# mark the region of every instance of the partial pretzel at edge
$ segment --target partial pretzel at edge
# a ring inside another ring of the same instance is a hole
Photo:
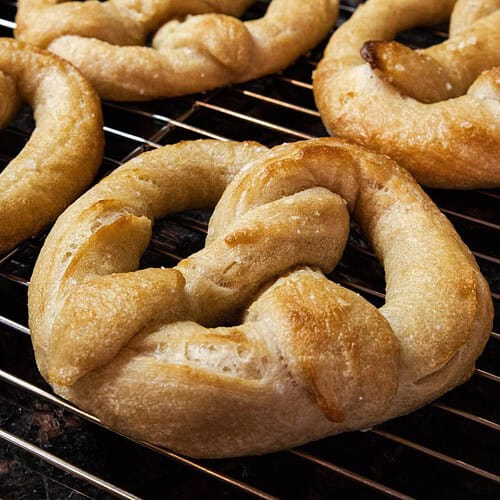
[[[395,42],[383,42],[394,38],[397,32],[418,25],[430,25],[447,20],[456,1],[436,2],[429,0],[369,0],[358,8],[352,17],[335,32],[314,75],[314,92],[317,105],[327,129],[332,133],[347,137],[390,156],[411,172],[420,183],[430,187],[462,189],[493,187],[500,186],[500,88],[495,67],[500,65],[499,1],[495,9],[481,10],[485,15],[477,19],[477,13],[470,14],[466,7],[470,0],[462,0],[457,3],[455,22],[459,26],[444,43],[415,52]],[[491,91],[486,94],[477,94],[473,82],[477,77],[490,80]],[[467,18],[474,24],[463,28]]]
[[[12,118],[21,100],[33,107],[36,128],[21,152],[0,173],[0,253],[6,252],[25,239],[32,236],[55,219],[91,182],[100,164],[104,145],[102,126],[102,117],[99,99],[92,87],[73,66],[49,52],[9,39],[0,39],[0,126],[6,125]]]
[[[55,6],[51,0],[20,0],[18,8],[16,37],[22,40],[38,43],[73,63],[93,83],[101,97],[113,100],[141,100],[189,94],[244,81],[282,70],[300,56],[317,45],[335,23],[338,12],[338,0],[318,0],[312,3],[299,0],[273,0],[263,18],[245,22],[230,16],[239,14],[254,1],[241,0],[237,2],[192,0],[186,4],[179,0],[165,4],[154,1],[141,2],[140,7],[130,6],[128,1],[112,0],[103,3],[91,2],[68,2]],[[141,47],[147,34],[157,30],[151,47]],[[198,15],[184,17],[190,13]]]

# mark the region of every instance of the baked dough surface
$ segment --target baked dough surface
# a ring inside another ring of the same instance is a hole
[[[33,272],[29,294],[30,323],[38,367],[55,391],[122,432],[198,457],[219,457],[270,452],[343,431],[366,428],[424,405],[469,377],[490,333],[493,313],[490,291],[472,256],[444,216],[409,175],[388,158],[343,140],[331,138],[300,142],[268,149],[255,143],[205,141],[185,142],[142,154],[113,172],[68,208],[51,230]],[[170,269],[136,269],[149,241],[154,220],[182,210],[215,206],[205,248]],[[386,270],[386,304],[378,310],[357,294],[326,279],[340,258],[348,235],[350,216],[361,226]]]
[[[45,47],[73,63],[94,85],[102,98],[120,101],[153,99],[194,93],[249,80],[284,69],[300,56],[315,47],[335,24],[338,12],[338,0],[272,0],[264,17],[244,23],[233,16],[239,16],[255,0],[173,0],[169,1],[147,0],[137,2],[118,0],[57,3],[53,0],[20,0],[18,4],[16,38]],[[153,34],[152,47],[145,47],[146,37]]]
[[[0,38],[0,126],[5,126],[14,116],[21,101],[25,102],[33,108],[36,127],[30,139],[20,153],[0,172],[0,253],[6,252],[28,237],[32,236],[50,223],[91,183],[101,162],[104,145],[101,108],[98,97],[88,81],[70,64],[49,52],[6,38]]]
[[[369,0],[358,8],[350,19],[334,32],[314,76],[314,92],[317,105],[326,127],[331,134],[347,137],[372,149],[390,156],[412,173],[419,183],[430,187],[460,189],[500,187],[500,2],[489,0],[445,0]],[[415,26],[432,25],[446,21],[453,9],[449,39],[443,43],[421,50],[414,51],[392,40],[398,32]]]

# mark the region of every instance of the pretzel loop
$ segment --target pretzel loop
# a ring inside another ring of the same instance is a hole
[[[115,100],[139,100],[193,93],[248,80],[283,69],[301,55],[315,46],[334,24],[338,11],[338,0],[320,0],[311,3],[298,0],[273,0],[263,18],[246,22],[227,16],[240,14],[254,1],[244,0],[235,1],[217,0],[208,2],[200,0],[163,2],[149,0],[141,3],[112,0],[102,3],[88,2],[82,3],[70,2],[55,6],[51,0],[21,0],[19,4],[16,35],[20,39],[42,45],[73,63],[89,78],[103,98]],[[159,29],[153,39],[153,48],[135,46],[142,45],[147,34]],[[186,14],[199,14],[192,18]]]
[[[28,103],[33,109],[36,127],[29,141],[18,155],[0,173],[0,253],[7,251],[54,220],[70,202],[74,200],[91,181],[100,163],[103,148],[102,117],[98,98],[88,82],[69,64],[49,53],[9,39],[0,39],[0,126],[6,125],[17,111],[20,100]]]
[[[271,451],[348,429],[361,428],[416,408],[467,378],[491,330],[492,308],[488,288],[472,257],[445,218],[407,174],[388,159],[338,139],[322,139],[281,146],[269,151],[254,143],[187,142],[146,153],[125,164],[84,195],[60,217],[43,248],[33,274],[29,296],[30,321],[38,366],[57,392],[121,430],[195,456],[223,456]],[[150,238],[152,221],[174,211],[215,205],[205,248],[180,262],[174,269],[136,269]],[[366,232],[386,271],[387,303],[379,310],[356,294],[324,278],[340,258],[347,239],[350,213]]]
[[[408,0],[389,2],[385,0],[370,0],[357,9],[352,18],[334,33],[314,76],[314,91],[317,104],[328,130],[347,137],[391,156],[412,173],[418,181],[430,187],[453,188],[494,187],[500,185],[500,120],[500,95],[495,67],[500,65],[500,2],[460,0],[456,7],[450,37],[447,41],[423,50],[413,51],[396,42],[389,42],[398,31],[422,24],[434,24],[444,21],[452,11],[455,0],[441,2]],[[478,95],[468,89],[478,77],[490,79],[490,92]],[[479,76],[486,70],[486,76]]]

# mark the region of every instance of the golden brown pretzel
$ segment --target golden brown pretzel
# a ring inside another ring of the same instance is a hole
[[[50,53],[10,39],[0,39],[0,126],[5,126],[13,116],[21,99],[33,108],[36,127],[30,139],[18,156],[11,161],[0,174],[0,253],[7,251],[51,222],[72,202],[93,179],[102,158],[103,146],[102,115],[98,97],[90,85],[73,66]]]
[[[468,378],[491,330],[492,306],[488,287],[473,258],[450,224],[410,176],[385,156],[377,155],[343,140],[330,138],[283,145],[268,152],[256,143],[186,142],[145,153],[125,164],[75,202],[58,220],[46,241],[34,271],[29,292],[30,322],[38,366],[55,391],[122,431],[194,456],[213,457],[270,452],[342,431],[366,427],[417,408]],[[220,199],[209,226],[206,247],[171,269],[137,269],[140,256],[148,245],[153,220],[171,212],[213,205]],[[385,267],[387,284],[386,304],[378,310],[358,295],[327,280],[322,272],[330,272],[340,258],[349,228],[349,213],[360,223]],[[240,326],[218,326],[238,323],[245,308]]]
[[[450,188],[494,187],[500,185],[500,86],[496,66],[500,65],[500,3],[496,0],[460,0],[454,11],[449,40],[424,50],[413,51],[398,43],[381,41],[392,39],[398,31],[417,25],[443,22],[451,13],[456,0],[369,0],[360,6],[351,18],[334,33],[314,76],[314,91],[317,104],[327,129],[332,133],[345,136],[390,156],[411,172],[420,183],[433,187]],[[486,86],[490,87],[487,93],[480,91]]]
[[[105,2],[69,2],[58,4],[57,0],[21,0],[18,4],[16,38],[46,47],[75,64],[93,83],[102,97],[114,100],[139,100],[192,93],[247,80],[281,70],[317,44],[335,23],[338,10],[338,0],[319,0],[305,2],[301,0],[273,0],[264,18],[244,23],[228,15],[240,15],[255,0],[173,0],[168,2],[157,0],[146,0],[138,3],[127,0],[109,0]],[[162,26],[153,38],[153,48],[136,46],[144,44],[146,36]],[[187,14],[201,14],[182,20],[175,19]]]

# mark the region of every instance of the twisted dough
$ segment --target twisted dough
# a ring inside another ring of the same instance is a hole
[[[194,456],[215,457],[269,452],[346,430],[364,428],[421,406],[469,377],[491,329],[492,305],[488,287],[473,258],[447,220],[405,171],[386,158],[339,139],[321,139],[280,146],[270,151],[255,143],[185,142],[146,153],[125,164],[85,194],[60,217],[46,241],[34,271],[29,292],[30,325],[39,369],[57,392],[120,430]],[[150,238],[152,221],[171,212],[214,205],[220,199],[210,223],[206,247],[171,269],[135,270]],[[324,278],[340,258],[348,233],[349,213],[360,223],[385,267],[387,284],[386,304],[378,310],[358,295]],[[218,326],[236,323],[245,307],[242,325]]]
[[[89,78],[103,98],[115,100],[141,100],[192,93],[251,79],[281,70],[318,43],[335,23],[338,10],[338,0],[319,0],[304,2],[300,0],[273,0],[264,18],[244,23],[228,15],[240,15],[255,0],[172,0],[167,2],[158,0],[146,0],[139,3],[131,0],[112,0],[102,3],[93,1],[56,4],[58,0],[19,0],[18,6],[16,38],[46,47],[73,63]],[[145,43],[146,35],[162,26],[153,38],[153,48],[136,47]],[[181,20],[173,19],[187,14],[200,14]],[[207,14],[215,11],[222,14]]]
[[[332,37],[314,76],[314,94],[323,120],[329,132],[345,136],[388,155],[410,171],[420,183],[431,187],[450,188],[496,187],[500,185],[500,69],[495,65],[500,65],[500,2],[496,0],[459,0],[454,10],[449,41],[423,50],[413,51],[395,42],[382,42],[373,40],[390,40],[400,31],[416,25],[433,24],[444,21],[451,13],[455,0],[436,1],[430,0],[368,0]]]
[[[93,179],[102,158],[103,146],[102,118],[99,99],[90,85],[73,66],[50,53],[9,39],[0,39],[0,126],[5,126],[14,115],[21,100],[27,102],[33,109],[36,127],[30,139],[17,157],[12,160],[0,174],[0,253],[7,251],[54,220],[81,192]]]

